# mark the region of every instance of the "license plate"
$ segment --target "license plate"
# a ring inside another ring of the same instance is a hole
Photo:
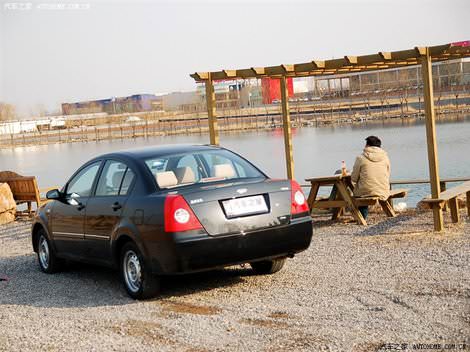
[[[249,215],[268,212],[268,209],[264,198],[261,194],[257,196],[247,197],[227,200],[222,202],[224,208],[227,216],[229,218],[245,215]]]

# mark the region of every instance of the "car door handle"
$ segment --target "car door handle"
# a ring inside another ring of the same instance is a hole
[[[120,203],[116,202],[111,206],[114,211],[118,211],[117,210],[122,208],[122,205]]]

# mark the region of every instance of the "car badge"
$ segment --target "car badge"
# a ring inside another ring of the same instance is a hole
[[[240,188],[242,189],[238,189],[236,192],[239,194],[243,194],[247,192],[247,189],[245,188]]]

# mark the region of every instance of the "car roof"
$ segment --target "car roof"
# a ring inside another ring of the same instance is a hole
[[[200,151],[213,150],[217,150],[224,149],[217,146],[209,145],[183,144],[170,144],[168,145],[163,145],[132,149],[114,152],[105,154],[98,157],[99,158],[104,158],[121,157],[133,159],[144,159],[174,154]]]

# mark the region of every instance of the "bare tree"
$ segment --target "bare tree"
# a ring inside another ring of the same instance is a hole
[[[16,119],[16,110],[14,106],[10,104],[0,102],[0,121]]]

